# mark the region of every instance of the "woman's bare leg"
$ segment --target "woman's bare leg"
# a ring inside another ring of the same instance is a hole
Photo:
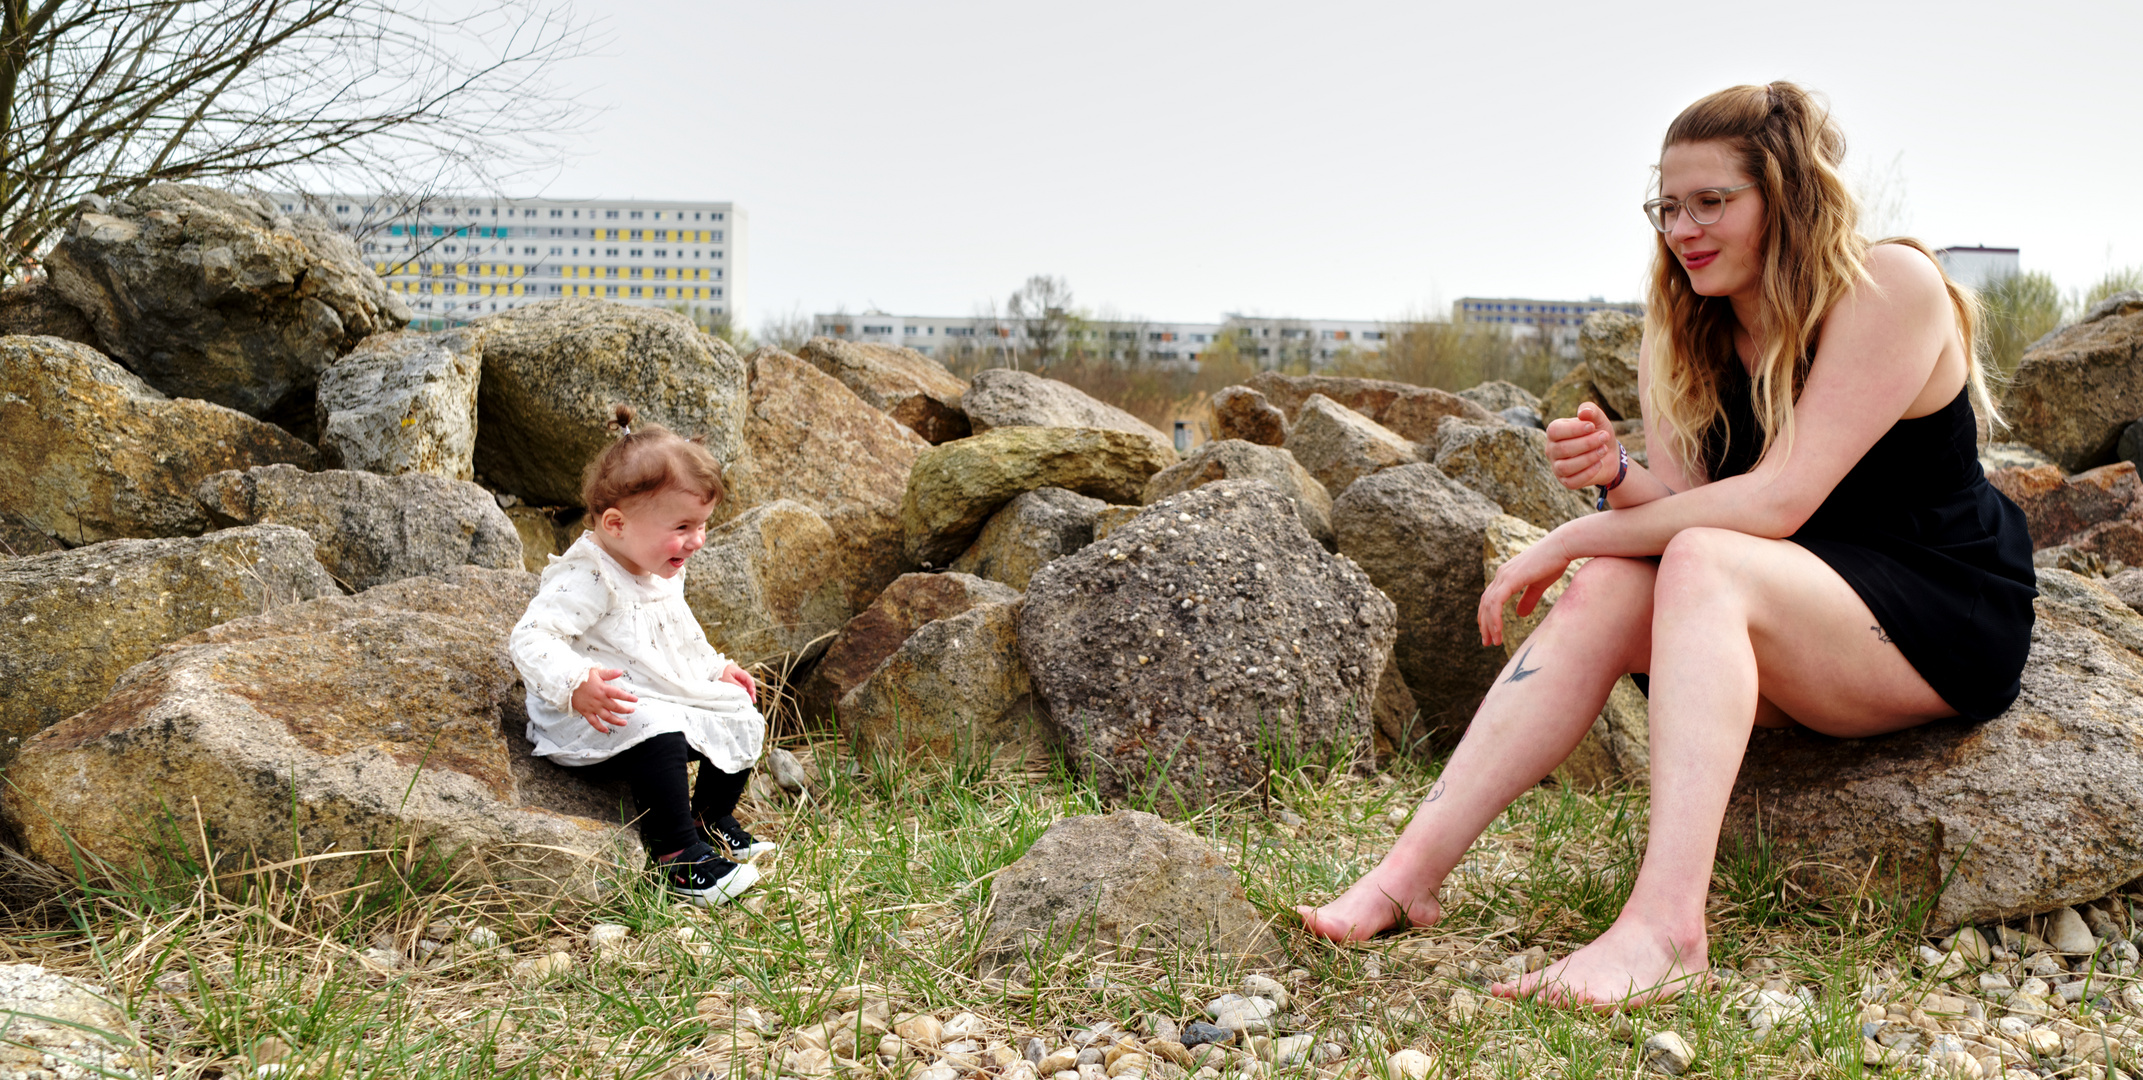
[[[1339,898],[1319,908],[1297,907],[1309,931],[1334,940],[1362,940],[1404,920],[1426,926],[1439,918],[1438,889],[1471,843],[1499,812],[1563,761],[1587,732],[1617,678],[1632,670],[1642,670],[1651,631],[1655,567],[1647,560],[1599,558],[1583,567],[1550,613],[1500,673],[1435,785],[1387,856]]]
[[[1708,969],[1705,906],[1720,827],[1759,703],[1767,698],[1795,720],[1827,734],[1856,737],[1894,731],[1953,713],[1883,634],[1856,593],[1815,555],[1788,541],[1761,539],[1726,530],[1692,529],[1677,535],[1662,558],[1653,601],[1650,670],[1651,815],[1646,853],[1632,894],[1613,926],[1597,940],[1552,966],[1495,990],[1508,996],[1545,992],[1560,1000],[1599,1005],[1635,1004],[1674,990],[1680,980]]]

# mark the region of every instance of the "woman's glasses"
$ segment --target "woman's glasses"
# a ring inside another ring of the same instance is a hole
[[[1644,210],[1653,227],[1664,234],[1673,229],[1680,214],[1686,210],[1694,223],[1701,225],[1716,224],[1720,219],[1728,196],[1754,186],[1754,181],[1733,187],[1699,189],[1690,193],[1685,199],[1655,198],[1644,203]]]

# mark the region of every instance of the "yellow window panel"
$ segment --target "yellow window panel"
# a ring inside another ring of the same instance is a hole
[[[453,273],[457,276],[467,276],[469,272],[467,264],[455,264]]]
[[[443,295],[446,291],[446,287],[444,282],[436,281],[432,283],[432,291],[433,295]]]
[[[468,283],[465,281],[456,281],[454,284],[454,293],[457,295],[466,295],[468,292]]]
[[[520,296],[524,294],[524,285],[518,282],[512,285],[511,290],[512,295],[516,296]]]

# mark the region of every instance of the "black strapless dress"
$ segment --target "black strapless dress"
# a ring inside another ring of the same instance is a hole
[[[1855,590],[1911,665],[1960,716],[1976,721],[1993,718],[2017,698],[2034,622],[2035,574],[2028,528],[2020,509],[1987,482],[1977,458],[1975,421],[1966,387],[1947,407],[1925,416],[1900,420],[1873,445],[1790,540],[1817,555]],[[1709,432],[1707,472],[1714,480],[1743,474],[1756,466],[1762,435],[1749,396],[1750,377],[1738,362],[1727,362],[1720,394],[1728,423]]]

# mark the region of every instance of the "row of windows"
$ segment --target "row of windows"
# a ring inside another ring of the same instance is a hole
[[[1529,304],[1486,302],[1469,302],[1464,304],[1463,310],[1485,312],[1531,313],[1544,314],[1571,314],[1582,315],[1601,310],[1622,310],[1624,306],[1604,303],[1584,304]]]
[[[1180,338],[1190,343],[1206,344],[1220,336],[1203,333],[1180,333],[1173,331],[1148,331],[1148,342],[1161,343],[1177,342]],[[1386,335],[1381,331],[1324,330],[1320,333],[1324,340],[1347,341],[1356,336],[1366,341],[1383,341]],[[941,328],[909,324],[900,328],[902,337],[936,336]],[[857,328],[862,335],[892,335],[895,329],[889,325],[864,325]],[[946,336],[974,336],[975,327],[942,327]],[[851,328],[846,324],[827,324],[821,327],[822,332],[844,336]],[[1313,332],[1305,329],[1283,329],[1280,336],[1291,339],[1306,337]],[[1109,331],[1111,340],[1135,340],[1136,331]],[[1010,336],[1010,328],[995,328],[998,336]],[[1095,339],[1097,331],[1085,331],[1085,339]]]
[[[723,294],[722,286],[615,286],[502,283],[495,284],[460,281],[402,282],[389,282],[390,291],[410,295],[432,295],[517,296],[532,295],[650,299],[720,299]]]
[[[382,277],[419,275],[445,277],[525,277],[534,269],[542,269],[547,277],[670,280],[723,280],[723,268],[551,266],[546,268],[532,268],[518,264],[416,263],[396,263],[376,262],[373,269]]]
[[[421,208],[416,212],[430,216],[460,216],[460,207],[443,207],[439,208]],[[691,220],[725,221],[726,213],[720,211],[691,211]],[[547,212],[550,219],[580,218],[583,210],[553,208]],[[514,208],[507,208],[502,216],[498,207],[493,207],[488,209],[491,217],[515,217]],[[334,210],[337,215],[347,215],[353,212],[352,204],[336,204]],[[538,209],[522,207],[520,217],[533,218],[538,217]],[[470,207],[465,214],[472,218],[484,216],[484,208]],[[668,211],[671,220],[683,222],[687,211]],[[615,210],[602,211],[604,219],[617,219],[621,211]],[[629,212],[629,220],[641,220],[646,211],[634,210]],[[297,204],[285,202],[280,208],[286,213],[296,212]],[[376,204],[363,206],[363,213],[368,216],[377,212]],[[653,220],[663,220],[666,211],[651,211]],[[590,219],[595,219],[597,211],[589,208],[586,212]],[[402,214],[410,212],[404,207]]]
[[[387,234],[394,237],[428,235],[435,237],[507,238],[516,235],[525,237],[538,235],[543,231],[535,227],[522,227],[517,234],[510,226],[410,226],[392,224],[387,227]],[[724,230],[658,229],[597,229],[589,230],[592,239],[669,241],[675,243],[718,243],[724,241]],[[568,230],[550,227],[547,234],[554,237],[566,235]],[[573,228],[570,235],[578,237],[581,231]]]

